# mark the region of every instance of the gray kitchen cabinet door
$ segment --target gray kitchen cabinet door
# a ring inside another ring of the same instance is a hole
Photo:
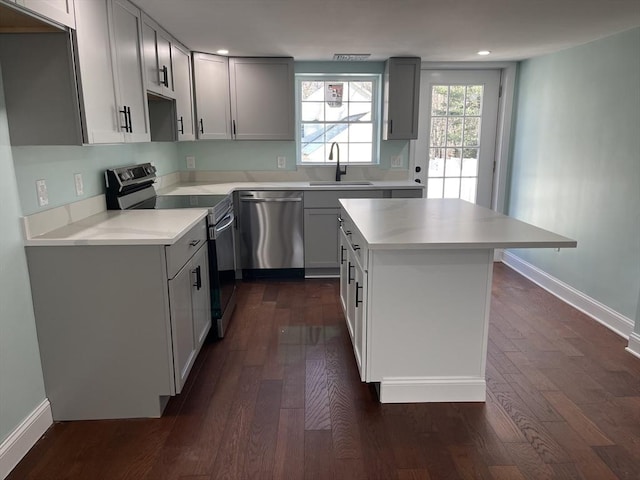
[[[180,393],[195,360],[197,352],[194,330],[192,299],[192,293],[194,274],[191,263],[187,263],[174,278],[168,281],[169,287],[169,298],[171,317],[171,330],[172,336],[176,394]]]
[[[174,81],[172,55],[172,42],[168,33],[164,31],[152,20],[144,14],[142,16],[142,37],[144,57],[144,64],[147,90],[166,97],[174,98]]]
[[[335,208],[319,209],[304,209],[304,243],[305,273],[313,273],[312,269],[334,269],[336,274],[339,266],[338,251],[338,232],[337,221],[339,209]]]
[[[172,56],[175,96],[178,138],[179,141],[194,140],[195,136],[193,117],[193,105],[192,74],[189,51],[183,49],[176,44],[172,44]]]
[[[194,338],[196,353],[200,349],[211,327],[211,312],[210,289],[210,284],[208,262],[208,249],[204,245],[194,256],[191,261],[191,270],[195,278],[193,279],[191,293],[191,298],[193,321]]]
[[[292,58],[230,58],[229,63],[229,73],[231,100],[232,134],[236,140],[295,140],[294,119],[294,71]]]
[[[90,144],[111,143],[119,143],[124,142],[124,131],[120,128],[124,123],[123,114],[119,113],[118,103],[116,97],[116,80],[113,70],[110,45],[110,35],[108,19],[109,2],[105,0],[82,0],[77,2],[75,9],[77,26],[76,30],[77,42],[77,63],[83,109],[82,117],[85,142]]]
[[[76,24],[74,10],[74,0],[18,0],[17,3],[56,22],[72,28],[76,28]]]
[[[111,31],[114,71],[116,78],[116,97],[118,101],[118,112],[124,126],[129,127],[123,129],[126,142],[147,142],[151,141],[150,134],[147,99],[145,90],[141,34],[142,26],[140,10],[128,1],[124,0],[112,0],[111,19]]]
[[[199,53],[193,53],[193,60],[195,92],[197,138],[206,140],[217,139],[231,139],[231,132],[228,58],[214,55]]]
[[[416,139],[418,135],[418,120],[420,85],[420,75],[421,59],[417,57],[399,57],[388,59],[385,66],[384,104],[383,125],[383,140],[401,140]]]

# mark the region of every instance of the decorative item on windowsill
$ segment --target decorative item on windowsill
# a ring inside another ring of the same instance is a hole
[[[326,90],[326,95],[327,105],[334,108],[342,106],[343,90],[343,83],[327,83]]]

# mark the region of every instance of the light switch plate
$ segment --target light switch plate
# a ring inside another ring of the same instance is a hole
[[[76,194],[76,196],[81,196],[84,194],[83,181],[82,175],[81,173],[78,173],[74,174],[74,179]]]
[[[186,165],[187,169],[196,169],[195,156],[187,156],[186,159]]]
[[[36,180],[36,186],[39,206],[45,206],[49,204],[48,193],[46,183],[44,179]]]
[[[277,159],[277,168],[282,169],[286,168],[286,157],[284,156],[278,156]]]
[[[394,168],[401,168],[402,166],[402,156],[400,155],[396,155],[391,157],[391,167]]]

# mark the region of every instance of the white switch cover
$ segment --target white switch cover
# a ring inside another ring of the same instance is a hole
[[[195,169],[196,167],[195,160],[195,156],[187,156],[186,159],[186,163],[187,169]]]
[[[395,168],[399,168],[402,167],[402,157],[401,155],[391,156],[391,167]]]
[[[45,180],[36,180],[36,186],[38,198],[38,202],[39,206],[46,206],[49,202],[47,188]]]
[[[282,169],[286,168],[286,157],[284,156],[278,156],[277,159],[277,168]]]
[[[78,173],[74,174],[74,180],[75,184],[76,196],[81,196],[84,194],[83,181],[82,175],[81,173]]]

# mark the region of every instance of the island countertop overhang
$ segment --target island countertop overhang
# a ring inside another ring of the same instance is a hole
[[[369,249],[416,249],[483,249],[506,248],[572,248],[577,246],[577,241],[459,199],[409,199],[342,199],[339,203],[367,243]]]

